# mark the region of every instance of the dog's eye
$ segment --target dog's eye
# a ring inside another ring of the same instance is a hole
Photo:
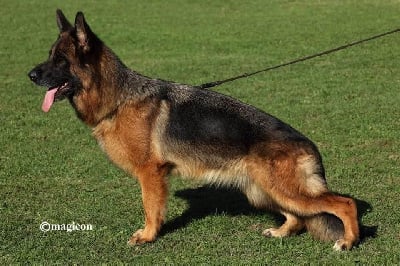
[[[66,58],[63,54],[56,54],[54,57],[53,62],[58,66],[63,66],[67,64],[68,64],[68,62]]]

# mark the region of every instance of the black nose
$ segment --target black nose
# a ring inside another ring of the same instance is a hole
[[[32,70],[28,73],[29,78],[34,82],[36,82],[38,79],[39,74],[37,70],[34,69]]]

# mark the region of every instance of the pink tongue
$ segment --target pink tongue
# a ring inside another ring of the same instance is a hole
[[[55,93],[57,92],[58,88],[55,88],[48,90],[45,95],[42,105],[42,109],[44,112],[48,112],[50,109],[54,101]]]

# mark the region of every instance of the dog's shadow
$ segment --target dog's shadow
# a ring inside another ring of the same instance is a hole
[[[175,192],[175,196],[183,199],[187,201],[189,206],[180,216],[166,222],[162,228],[160,235],[164,235],[175,231],[185,227],[189,224],[198,220],[200,220],[208,216],[217,215],[239,216],[240,215],[268,215],[274,219],[277,226],[280,226],[285,220],[283,216],[279,214],[257,209],[250,205],[247,199],[240,191],[233,189],[217,188],[206,185],[195,189],[186,189]],[[376,237],[377,226],[367,226],[360,224],[360,242],[364,242],[366,238]],[[371,205],[366,201],[355,199],[357,204],[359,221],[361,221],[363,216],[368,212],[372,211]]]

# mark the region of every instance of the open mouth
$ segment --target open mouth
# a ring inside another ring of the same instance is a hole
[[[70,83],[66,82],[65,83],[59,86],[49,88],[46,93],[42,104],[42,109],[44,112],[48,112],[56,99],[63,95],[63,91],[64,92],[69,89],[69,84]]]

